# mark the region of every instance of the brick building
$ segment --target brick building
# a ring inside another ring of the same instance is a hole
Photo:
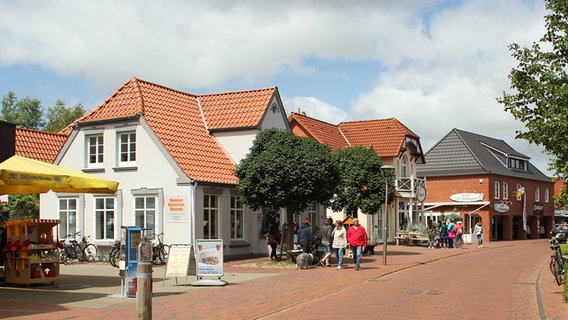
[[[552,228],[554,213],[554,182],[530,163],[530,158],[516,151],[502,140],[492,138],[456,129],[453,129],[424,155],[427,163],[418,167],[417,174],[427,180],[427,197],[424,204],[425,216],[437,217],[454,213],[459,214],[464,221],[470,235],[476,221],[481,221],[485,231],[484,241],[525,239],[541,237]]]

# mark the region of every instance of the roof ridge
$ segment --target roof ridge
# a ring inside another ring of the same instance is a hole
[[[349,140],[339,125],[336,126],[338,130],[341,135],[345,140],[349,146],[352,146],[351,142]]]
[[[275,86],[271,86],[273,87],[268,87],[260,88],[245,90],[237,90],[214,93],[198,94],[193,95],[197,97],[212,96],[221,95],[234,94],[238,94],[246,92],[252,92],[259,91],[274,90],[278,88]]]
[[[302,117],[308,118],[315,121],[329,125],[338,127],[337,126],[337,125],[321,120],[311,117],[308,116],[300,113],[295,112],[291,112],[292,115],[298,115]]]
[[[17,130],[20,130],[31,131],[39,133],[50,134],[59,135],[64,137],[68,137],[68,134],[60,132],[53,132],[37,129],[28,128],[22,127],[16,127]]]
[[[459,138],[470,153],[483,170],[487,172],[491,172],[492,171],[488,170],[487,169],[479,159],[475,152],[474,152],[462,136],[461,134],[460,136],[460,131],[462,132],[469,133],[469,132],[457,129],[458,128],[454,128],[453,130],[456,134],[458,138]]]
[[[143,115],[145,110],[144,96],[142,92],[142,88],[141,87],[138,79],[134,77],[133,77],[129,80],[132,80],[133,83],[136,88],[137,95],[138,95],[137,99],[137,103],[139,104],[141,114]]]
[[[344,121],[341,122],[337,125],[344,124],[354,123],[369,122],[384,121],[394,119],[396,118],[391,117],[391,118],[373,119],[362,120]]]
[[[195,97],[196,97],[199,95],[184,91],[183,91],[176,89],[174,89],[170,87],[149,81],[138,78],[133,76],[125,84],[133,80],[135,80],[138,82],[142,82],[151,85],[159,87],[170,91],[174,91],[182,94],[189,95]]]
[[[200,115],[204,124],[204,127],[207,132],[209,132],[209,127],[207,121],[206,121],[202,106],[200,96],[197,96],[196,99]]]

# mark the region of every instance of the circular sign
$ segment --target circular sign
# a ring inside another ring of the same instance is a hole
[[[419,202],[424,202],[425,198],[426,198],[427,194],[425,187],[421,186],[419,186],[416,191],[416,196]]]

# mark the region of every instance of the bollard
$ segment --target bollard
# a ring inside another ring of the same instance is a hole
[[[141,320],[148,320],[152,319],[152,264],[149,262],[139,262],[137,268],[137,277],[136,306],[136,319]]]

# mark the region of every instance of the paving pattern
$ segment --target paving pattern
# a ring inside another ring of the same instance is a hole
[[[186,287],[182,280],[176,285],[174,278],[162,282],[163,269],[154,269],[154,293],[152,301],[153,319],[342,319],[357,317],[389,319],[568,319],[568,305],[562,300],[562,288],[556,285],[548,269],[549,250],[546,239],[490,243],[484,248],[468,245],[461,249],[428,249],[424,247],[389,246],[387,266],[383,266],[381,252],[376,255],[364,257],[361,270],[355,271],[351,260],[347,259],[347,266],[343,269],[316,267],[309,270],[297,270],[293,268],[259,268],[254,263],[265,259],[226,262],[224,279],[230,283],[225,287]],[[0,319],[136,319],[136,299],[115,297],[121,289],[114,284],[118,278],[102,275],[80,278],[81,273],[104,273],[105,267],[93,265],[74,265],[61,271],[70,275],[63,277],[58,287],[0,288]],[[83,282],[97,280],[81,288],[76,279]],[[68,288],[75,285],[79,288]]]

